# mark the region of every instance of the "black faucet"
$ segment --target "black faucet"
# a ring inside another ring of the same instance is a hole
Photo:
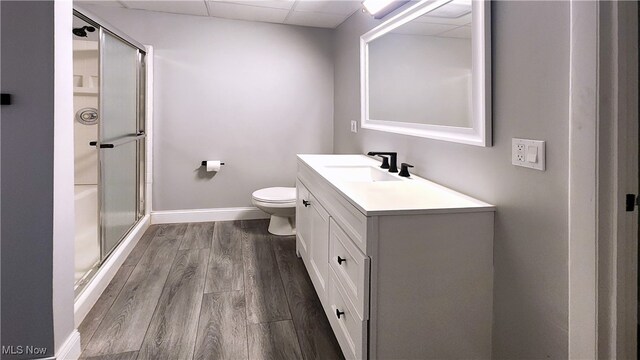
[[[410,172],[409,174],[408,168],[413,168],[414,166],[410,164],[406,163],[401,163],[401,169],[399,175],[399,176],[404,177],[410,177]]]
[[[398,172],[397,165],[397,153],[395,152],[368,152],[368,154],[366,155],[372,156],[376,156],[385,155],[390,157],[389,172],[396,173]]]
[[[376,155],[379,156],[381,159],[382,157],[382,163],[380,167],[380,168],[384,169],[388,169],[390,168],[389,161],[389,157],[384,155]]]

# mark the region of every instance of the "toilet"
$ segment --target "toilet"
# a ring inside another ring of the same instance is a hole
[[[252,203],[261,210],[271,215],[268,231],[272,234],[284,236],[291,235],[295,235],[296,187],[271,187],[258,190],[252,193]]]

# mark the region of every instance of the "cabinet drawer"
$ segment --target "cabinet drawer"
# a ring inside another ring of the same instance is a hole
[[[361,319],[368,320],[369,314],[368,308],[369,300],[369,286],[370,258],[362,253],[335,221],[331,218],[330,225],[329,254],[329,259],[330,267],[334,269],[337,277],[343,287],[347,296],[351,301]]]
[[[330,274],[328,296],[328,306],[323,306],[326,312],[333,330],[344,354],[347,359],[367,359],[367,321],[363,321],[355,312],[353,306],[344,294],[344,290],[340,284],[333,269],[329,269]]]

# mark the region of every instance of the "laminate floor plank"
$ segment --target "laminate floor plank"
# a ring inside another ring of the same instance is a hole
[[[246,321],[245,296],[243,291],[226,292],[204,294],[200,315],[194,359],[198,360],[211,359],[227,359],[232,360],[247,359],[248,355]]]
[[[134,351],[132,352],[121,353],[115,354],[98,356],[86,358],[80,358],[83,360],[134,360],[138,357],[138,352]]]
[[[134,269],[134,266],[122,266],[116,273],[99,298],[92,308],[87,314],[78,328],[78,330],[81,336],[81,349],[84,350],[108,311],[113,304],[116,298],[124,286],[130,275]]]
[[[159,299],[186,228],[185,224],[161,225],[150,244],[144,253],[122,289],[88,344],[83,354],[85,357],[111,354],[115,354],[139,350]]]
[[[266,230],[255,227],[248,227],[243,230],[242,252],[243,256],[245,291],[248,323],[260,323],[291,319],[291,316],[278,268],[270,242],[271,236],[265,234]]]
[[[244,290],[244,280],[242,250],[242,242],[243,234],[240,226],[240,222],[217,222],[214,227],[212,244],[210,254],[206,284],[205,289],[205,293],[228,291]]]
[[[271,235],[268,231],[269,219],[255,219],[253,220],[245,220],[235,221],[240,223],[240,226],[246,234],[247,233],[266,235]]]
[[[201,359],[343,359],[342,354],[302,261],[295,256],[295,237],[278,237],[268,233],[268,219],[196,224],[167,224],[152,226],[139,242],[80,327],[83,343],[82,359],[101,360],[164,359],[176,360]]]
[[[134,248],[125,260],[122,266],[136,266],[145,252],[149,245],[150,245],[161,226],[162,225],[151,225],[146,231],[138,242]]]
[[[111,306],[133,270],[148,247],[157,232],[159,225],[151,225],[145,232],[116,274],[93,307],[85,317],[78,329],[81,335],[81,348],[84,350],[104,316]]]
[[[265,360],[272,359],[274,360],[301,359],[302,356],[292,320],[281,321],[258,324],[248,324],[248,337],[249,359],[254,359]]]
[[[307,359],[345,359],[321,304],[309,277],[302,259],[297,258],[295,251],[295,237],[279,237],[273,239],[272,243],[282,279],[303,357]]]
[[[189,223],[186,231],[181,245],[179,250],[192,249],[199,249],[210,248],[211,246],[214,228],[214,222],[205,222],[203,223]]]
[[[180,250],[175,259],[152,319],[139,352],[137,359],[192,359],[196,341],[198,321],[201,309],[209,249],[194,249],[192,250]]]

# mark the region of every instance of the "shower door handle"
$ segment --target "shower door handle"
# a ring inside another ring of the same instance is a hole
[[[114,146],[113,144],[103,143],[105,144],[100,144],[99,148],[113,148]],[[92,141],[88,144],[91,146],[97,146],[97,141]]]
[[[131,142],[146,138],[146,134],[144,132],[140,132],[135,135],[132,135],[121,138],[109,143],[101,143],[98,147],[102,149],[107,148],[114,148],[121,145]],[[97,141],[92,141],[88,144],[91,146],[98,146]]]

